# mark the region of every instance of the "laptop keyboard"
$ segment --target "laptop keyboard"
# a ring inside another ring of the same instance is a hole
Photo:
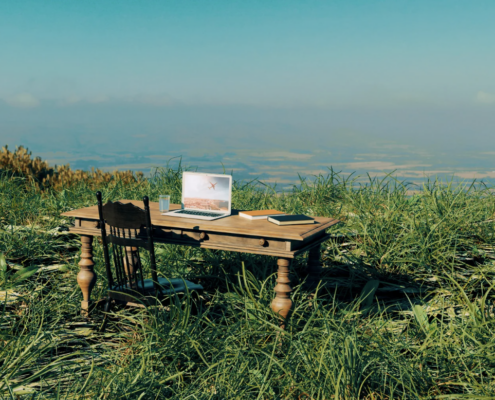
[[[199,211],[185,210],[181,210],[174,213],[177,214],[185,214],[199,216],[211,217],[215,217],[221,215],[221,214],[204,211]]]

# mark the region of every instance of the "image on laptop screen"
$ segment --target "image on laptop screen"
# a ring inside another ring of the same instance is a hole
[[[187,209],[192,209],[218,211],[224,211],[229,212],[230,208],[230,178],[216,175],[189,173],[183,173],[183,192],[182,196],[183,202],[183,207]]]

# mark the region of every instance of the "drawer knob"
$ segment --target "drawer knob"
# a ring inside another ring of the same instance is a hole
[[[264,246],[268,243],[267,242],[264,238],[260,238],[262,239],[259,239],[259,244],[260,246]]]
[[[200,240],[206,240],[207,238],[207,234],[205,232],[201,232],[200,235]]]

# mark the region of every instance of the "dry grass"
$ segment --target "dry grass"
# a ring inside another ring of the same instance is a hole
[[[81,170],[74,171],[67,165],[51,167],[47,162],[38,157],[34,158],[29,150],[21,146],[17,147],[15,151],[11,152],[6,145],[0,152],[0,170],[9,171],[17,176],[21,176],[32,182],[41,190],[50,188],[56,190],[60,190],[66,187],[82,182],[94,188],[106,184],[116,179],[124,184],[129,184],[142,182],[144,178],[141,172],[124,171],[104,172],[98,169],[92,169],[90,172]]]

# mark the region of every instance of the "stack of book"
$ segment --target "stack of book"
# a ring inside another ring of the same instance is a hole
[[[268,217],[275,216],[285,215],[286,214],[277,210],[256,210],[254,211],[243,211],[238,213],[240,217],[252,220],[267,219]]]

